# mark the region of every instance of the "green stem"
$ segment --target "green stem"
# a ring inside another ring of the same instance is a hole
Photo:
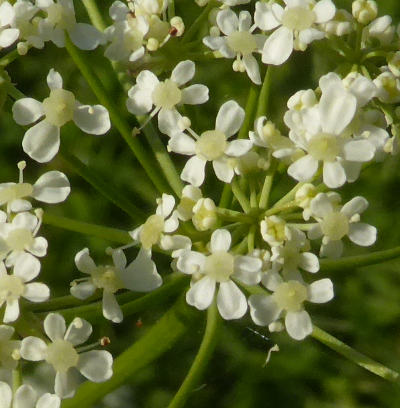
[[[74,171],[91,185],[106,198],[134,219],[139,220],[143,220],[145,217],[143,210],[133,204],[125,195],[120,193],[117,189],[113,187],[113,183],[109,181],[106,181],[75,156],[67,151],[67,149],[63,148],[61,150],[61,157],[72,169]]]
[[[313,328],[312,336],[317,340],[361,367],[389,381],[393,382],[400,383],[399,374],[392,369],[388,368],[355,350],[331,335],[314,325]]]
[[[99,31],[103,31],[106,29],[106,25],[102,16],[99,10],[95,1],[96,0],[82,0],[82,2],[87,11],[87,12],[92,23]]]
[[[14,50],[10,52],[1,58],[0,59],[0,68],[4,68],[18,58],[20,55],[17,50],[18,49],[14,49]]]
[[[269,198],[272,186],[275,173],[277,166],[277,161],[271,158],[271,165],[270,169],[268,169],[264,182],[260,197],[259,203],[259,207],[260,209],[264,209],[268,208],[268,206]]]
[[[190,27],[185,33],[182,39],[181,43],[184,44],[190,42],[200,28],[200,27],[206,19],[207,20],[209,12],[210,12],[212,8],[216,7],[218,3],[214,0],[211,0],[204,9],[201,13],[190,26]]]
[[[256,114],[256,118],[258,118],[262,116],[266,116],[268,112],[269,102],[270,87],[271,81],[272,67],[268,65],[265,75],[258,101],[258,105]]]
[[[219,207],[221,207],[225,208],[229,207],[231,202],[232,196],[232,192],[230,184],[224,184],[223,190],[221,196],[219,203]]]
[[[292,201],[295,197],[296,192],[306,183],[302,182],[298,182],[295,187],[291,190],[283,197],[275,203],[274,204],[272,207],[273,208],[280,207],[289,202]]]
[[[259,87],[253,84],[250,87],[247,99],[245,110],[245,117],[243,123],[239,132],[238,137],[240,139],[244,138],[248,138],[248,133],[250,129],[253,125],[257,104],[259,93]]]
[[[256,180],[252,177],[249,177],[250,196],[250,204],[251,208],[258,208],[257,197],[257,184]]]
[[[181,298],[171,309],[165,313],[163,317],[138,340],[126,350],[115,360],[113,369],[114,373],[111,379],[104,383],[97,384],[91,382],[87,382],[80,386],[74,398],[63,401],[62,408],[89,408],[93,407],[95,403],[109,393],[125,383],[130,382],[135,378],[135,374],[150,364],[163,354],[171,349],[178,340],[191,330],[193,324],[198,320],[195,318],[198,314],[183,303]]]
[[[168,3],[168,18],[170,19],[174,17],[175,15],[175,4],[174,0],[169,0]]]
[[[294,210],[299,208],[299,207],[296,201],[290,201],[285,204],[284,205],[275,207],[275,206],[267,210],[263,215],[264,216],[268,216],[272,215],[285,211],[290,210]]]
[[[218,215],[219,216],[225,220],[232,221],[236,221],[244,223],[252,223],[255,221],[252,217],[242,213],[241,212],[228,209],[224,208],[219,208],[219,206],[216,210],[216,211]]]
[[[336,271],[343,270],[347,270],[369,265],[377,264],[391,260],[400,257],[400,246],[390,249],[384,250],[371,253],[366,255],[362,255],[352,256],[341,258],[336,260],[322,259],[320,261],[320,270],[326,272]]]
[[[132,240],[128,232],[114,228],[106,227],[98,225],[79,221],[65,217],[53,215],[45,212],[43,217],[43,221],[45,224],[86,235],[94,236],[109,242],[113,242],[121,244],[127,244],[133,241]]]
[[[181,386],[168,406],[168,408],[178,408],[185,407],[186,402],[190,397],[198,384],[216,347],[218,338],[218,330],[221,319],[215,302],[207,309],[207,320],[205,332],[199,350],[187,375]]]
[[[235,197],[238,201],[245,213],[248,213],[250,210],[250,204],[247,198],[240,187],[237,179],[234,179],[231,184],[232,191]]]
[[[248,252],[251,253],[254,251],[255,245],[255,235],[257,226],[254,223],[250,228],[248,236],[248,243],[247,241],[248,247]]]
[[[120,114],[119,109],[108,95],[102,84],[92,71],[82,52],[74,46],[68,37],[66,37],[66,48],[71,57],[101,104],[106,107],[110,115],[111,120],[132,151],[147,174],[160,193],[167,192],[169,188],[165,181],[161,176],[160,173],[154,165],[153,167],[153,162],[140,142],[138,138],[133,136],[131,127]]]
[[[152,307],[160,303],[169,299],[181,291],[188,286],[188,276],[184,275],[180,275],[169,282],[163,285],[159,288],[147,294],[137,298],[138,293],[134,292],[130,292],[123,294],[117,296],[117,300],[121,303],[121,309],[123,312],[124,318],[133,314]],[[102,307],[102,302],[100,301],[89,304],[65,309],[56,310],[60,314],[67,320],[71,320],[77,316],[82,316],[94,323],[103,320]]]

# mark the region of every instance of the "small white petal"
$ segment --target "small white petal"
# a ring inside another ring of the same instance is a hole
[[[228,252],[230,248],[231,244],[231,235],[229,231],[224,229],[217,229],[212,233],[210,243],[210,249],[212,253],[216,252],[217,251],[221,251]]]
[[[333,289],[333,285],[331,279],[325,278],[314,282],[310,284],[308,288],[309,296],[309,301],[315,303],[325,303],[329,301],[333,298],[334,294]]]
[[[225,134],[227,138],[235,134],[239,130],[242,125],[244,119],[245,113],[243,109],[235,101],[231,100],[226,102],[220,107],[216,120],[216,130],[218,130]]]
[[[252,145],[252,141],[247,139],[239,139],[228,142],[228,145],[225,151],[225,155],[226,154],[233,157],[238,157],[242,156],[248,152],[251,149]]]
[[[48,244],[46,239],[43,237],[38,237],[34,238],[33,243],[29,249],[30,252],[34,255],[38,257],[42,257],[46,255],[47,251]]]
[[[52,68],[49,72],[47,76],[47,83],[50,89],[50,90],[57,89],[62,89],[63,85],[63,81],[61,75],[56,71]]]
[[[32,255],[27,253],[22,253],[18,258],[15,264],[14,269],[14,274],[20,277],[24,282],[28,282],[37,277],[40,271],[41,267],[40,261]]]
[[[28,336],[22,340],[20,353],[22,358],[27,360],[34,361],[40,361],[45,359],[47,347],[46,343],[42,340],[36,337]]]
[[[247,303],[245,295],[244,295],[233,281],[229,281],[227,282],[221,282],[218,292],[217,299],[217,305],[219,312],[223,318],[227,320],[236,319],[243,317],[247,310]]]
[[[92,258],[90,257],[88,248],[84,248],[76,254],[75,259],[75,263],[79,271],[86,274],[90,274],[96,270],[96,265]]]
[[[351,140],[344,144],[343,149],[344,156],[345,160],[359,162],[366,162],[372,160],[375,154],[375,148],[373,144],[366,140]]]
[[[104,34],[91,25],[83,23],[76,23],[73,28],[68,31],[71,40],[79,49],[84,50],[91,50],[95,49],[99,45],[103,43],[105,39]]]
[[[307,181],[311,179],[314,175],[318,169],[318,161],[310,155],[306,155],[297,160],[289,166],[288,170],[288,174],[295,179],[299,181]]]
[[[22,142],[23,151],[32,158],[40,163],[48,162],[57,154],[60,144],[60,132],[59,128],[45,121],[41,121],[26,132]]]
[[[66,331],[66,327],[65,320],[60,314],[56,313],[51,313],[46,316],[44,323],[44,329],[46,334],[53,342],[58,339],[63,339]]]
[[[342,255],[343,251],[343,244],[341,240],[336,240],[338,241],[330,241],[326,244],[321,246],[320,253],[321,256],[328,257],[333,259],[337,259]]]
[[[47,203],[59,203],[65,200],[68,196],[71,190],[69,181],[67,177],[62,173],[58,171],[49,171],[41,176],[36,182],[33,186],[33,190],[32,197],[40,201]]]
[[[278,319],[280,315],[281,311],[274,299],[274,297],[270,295],[256,294],[250,296],[248,301],[250,308],[250,314],[254,322],[258,325],[262,326],[266,326]]]
[[[177,265],[178,270],[186,274],[193,274],[199,272],[203,269],[206,258],[204,254],[198,252],[192,251],[184,251],[180,257],[178,258]]]
[[[110,320],[115,323],[119,323],[123,320],[123,316],[122,311],[113,293],[107,292],[108,291],[103,291],[103,295],[102,304],[103,315],[106,319]]]
[[[271,30],[277,27],[281,24],[280,19],[284,11],[282,7],[276,3],[273,4],[274,8],[272,9],[270,4],[265,3],[260,1],[257,1],[255,6],[256,6],[254,17],[255,24],[262,30],[267,31]]]
[[[84,300],[93,295],[96,289],[96,288],[92,283],[87,281],[88,282],[81,282],[72,286],[71,285],[70,291],[71,295],[81,300]]]
[[[246,72],[253,83],[259,85],[261,84],[261,80],[259,68],[258,63],[254,56],[250,54],[243,56],[243,61]]]
[[[305,252],[300,255],[300,258],[299,267],[311,273],[315,273],[319,271],[319,261],[317,256],[316,255],[309,252]]]
[[[337,188],[343,185],[346,181],[346,174],[343,167],[340,162],[336,161],[332,162],[324,162],[323,169],[323,180],[326,185],[331,188]]]
[[[87,341],[90,336],[92,332],[92,327],[90,323],[84,319],[80,318],[81,317],[76,317],[70,324],[67,329],[64,339],[69,342],[76,346],[82,344]]]
[[[356,223],[354,224],[350,224],[349,237],[352,242],[358,245],[363,246],[370,246],[374,244],[376,240],[377,234],[377,229],[369,224],[361,223]]]
[[[298,340],[302,340],[307,336],[312,333],[312,323],[309,315],[305,310],[298,312],[288,312],[285,318],[285,323],[286,329],[288,333],[293,339]]]
[[[314,14],[315,12],[316,18],[315,22],[319,24],[324,23],[330,20],[335,16],[336,10],[335,6],[332,2],[331,0],[322,0],[317,2],[313,9]]]
[[[187,155],[191,155],[195,154],[196,144],[194,140],[189,136],[183,133],[178,133],[171,137],[169,141],[168,146],[168,151],[170,151],[181,154]]]
[[[173,81],[179,86],[183,85],[188,82],[192,79],[195,73],[195,63],[189,60],[184,60],[186,61],[182,61],[176,65],[171,74],[171,80]]]
[[[35,403],[37,396],[35,390],[29,385],[24,384],[19,387],[15,393],[13,401],[13,408],[33,408],[35,407]]]
[[[5,314],[4,312],[3,322],[6,323],[14,322],[19,316],[20,309],[19,308],[19,303],[18,299],[11,299],[13,300],[8,300],[6,303]]]
[[[115,249],[117,250],[113,250],[112,255],[113,262],[116,268],[121,270],[125,268],[127,264],[127,260],[123,250],[119,249]]]
[[[333,207],[332,203],[327,195],[323,193],[318,193],[317,196],[313,198],[310,204],[310,207],[313,214],[318,217],[323,217],[332,212],[333,212]],[[316,238],[312,238],[310,239],[314,239]]]
[[[0,408],[10,408],[11,406],[12,396],[12,392],[10,386],[6,383],[2,381],[0,381]],[[6,4],[8,3],[4,3],[2,4]]]
[[[226,183],[230,183],[231,182],[233,177],[234,177],[234,170],[232,165],[226,158],[222,157],[222,158],[214,160],[212,163],[213,164],[213,168],[218,179]]]
[[[61,399],[56,395],[48,393],[44,393],[38,400],[36,406],[36,408],[60,408],[61,403]]]
[[[80,105],[75,108],[74,113],[73,119],[75,123],[80,129],[89,134],[100,135],[104,134],[111,128],[111,124],[108,111],[106,108],[101,105]]]
[[[62,399],[71,397],[75,394],[75,390],[77,386],[77,382],[71,368],[66,372],[57,372],[55,378],[55,393]]]
[[[17,124],[24,126],[32,123],[37,121],[41,117],[45,114],[43,108],[42,103],[32,98],[23,98],[16,101],[13,106],[12,109],[13,114],[13,118]]]
[[[236,15],[231,9],[228,8],[221,11],[217,14],[217,24],[221,31],[226,35],[228,35],[234,31],[238,30],[239,21],[237,16]]]
[[[182,90],[181,99],[181,104],[187,104],[192,105],[203,104],[209,100],[209,90],[207,86],[200,84],[194,84]]]
[[[293,35],[292,31],[287,28],[283,26],[274,31],[273,33],[266,41],[262,53],[262,62],[266,64],[279,65],[283,64],[290,56],[293,50]]]
[[[368,202],[364,197],[358,196],[356,197],[355,197],[345,204],[343,206],[340,211],[340,212],[344,214],[349,218],[356,214],[360,214],[364,212],[368,207]]]
[[[25,285],[25,291],[23,295],[23,297],[32,302],[38,303],[39,302],[43,302],[49,299],[50,295],[50,291],[47,285],[40,283],[34,282],[36,283],[30,283]]]
[[[78,365],[78,368],[82,374],[89,380],[97,383],[106,381],[111,377],[113,373],[112,369],[113,361],[112,355],[108,351],[102,350],[94,350],[84,353],[80,354]]]
[[[201,186],[204,181],[205,173],[205,169],[206,161],[202,159],[197,156],[192,156],[187,162],[182,171],[181,175],[181,179],[191,184],[196,187]]]
[[[146,90],[141,89],[137,84],[130,89],[129,94],[128,92],[129,97],[126,103],[127,108],[129,112],[135,115],[143,115],[147,113],[151,110],[153,104],[152,101],[151,94]]]
[[[186,300],[188,304],[193,306],[200,310],[204,310],[208,308],[211,304],[213,300],[215,291],[216,284],[215,280],[207,276],[205,276],[195,283],[194,283],[186,294]]]
[[[0,46],[1,48],[5,48],[11,46],[18,38],[20,33],[19,29],[13,28],[8,28],[1,31],[0,32]]]

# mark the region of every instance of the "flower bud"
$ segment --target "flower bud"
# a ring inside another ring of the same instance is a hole
[[[378,8],[376,2],[372,0],[357,0],[352,3],[352,13],[355,19],[360,23],[364,25],[368,24],[370,22],[376,18],[378,13]]]
[[[176,37],[180,37],[184,33],[185,27],[184,23],[181,17],[177,16],[174,16],[170,21],[171,27],[175,28],[177,30],[175,34]]]
[[[196,229],[200,231],[205,231],[214,227],[217,221],[216,206],[212,199],[208,198],[201,198],[197,202],[193,208],[193,214],[192,221]]]

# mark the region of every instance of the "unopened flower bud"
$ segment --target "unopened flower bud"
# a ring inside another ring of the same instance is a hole
[[[355,19],[360,23],[364,25],[368,24],[370,22],[376,18],[378,13],[378,8],[376,2],[372,0],[357,0],[352,3],[352,13]]]
[[[159,41],[157,39],[153,38],[149,38],[146,46],[149,51],[156,51],[159,47]]]
[[[209,198],[200,198],[197,202],[193,208],[193,214],[192,221],[196,229],[200,231],[205,231],[214,227],[217,221],[216,206],[213,200]]]
[[[174,36],[179,37],[184,33],[185,27],[184,23],[181,17],[177,16],[174,16],[170,21],[171,26],[176,29],[176,34],[175,32]]]
[[[27,43],[23,42],[19,42],[17,45],[17,50],[18,54],[22,56],[26,55],[29,49]]]

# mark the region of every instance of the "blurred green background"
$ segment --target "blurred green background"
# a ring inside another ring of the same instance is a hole
[[[247,318],[236,322],[225,322],[219,344],[204,376],[201,387],[194,392],[186,406],[195,408],[220,407],[363,408],[400,406],[400,388],[367,372],[311,339],[298,343],[284,334],[269,334],[261,328],[260,332],[272,338],[268,342],[248,330],[253,323]],[[400,372],[400,261],[392,261],[381,265],[336,273],[330,278],[334,281],[336,297],[328,304],[309,308],[316,324],[361,352]],[[65,203],[44,209],[50,213],[131,231],[141,220],[134,220],[109,202],[78,176],[59,155],[49,165],[38,165],[25,156],[20,145],[25,130],[14,123],[10,114],[12,101],[8,99],[0,115],[0,136],[1,182],[16,181],[18,176],[16,164],[20,159],[28,160],[25,179],[33,183],[37,176],[50,169],[58,169],[68,174],[73,191]],[[70,123],[62,128],[62,145],[86,163],[107,183],[111,184],[130,200],[149,214],[155,207],[150,203],[156,196],[155,189],[144,189],[138,181],[142,172],[125,143],[115,130],[98,137],[84,134]],[[143,370],[115,395],[108,398],[100,406],[157,408],[166,406],[185,376],[200,344],[204,322],[200,319],[200,326],[155,363]],[[400,167],[397,157],[390,157],[383,163],[373,164],[358,181],[341,189],[345,201],[356,195],[363,195],[371,204],[363,219],[379,228],[378,242],[372,249],[361,249],[347,244],[346,255],[359,254],[400,245]],[[7,68],[12,80],[25,95],[41,100],[48,95],[45,79],[49,69],[54,68],[62,74],[65,88],[74,91],[81,103],[96,103],[96,99],[65,50],[48,44],[43,51],[32,50]],[[70,281],[80,276],[74,264],[75,253],[87,245],[97,262],[106,261],[103,250],[113,243],[44,225],[41,232],[49,240],[49,255],[44,259],[41,278],[53,289],[53,295],[67,295]],[[280,125],[287,98],[297,90],[316,86],[320,75],[336,68],[335,63],[322,52],[324,47],[321,42],[303,53],[296,53],[284,67],[274,70],[270,104],[270,117]],[[246,76],[232,72],[231,61],[219,60],[205,63],[197,63],[195,81],[210,86],[210,100],[206,105],[186,110],[195,129],[202,130],[212,126],[219,106],[228,99],[235,99],[244,107],[247,97],[249,82]],[[96,331],[111,336],[114,356],[120,353],[167,310],[164,305],[125,319],[122,325],[113,325],[105,321]],[[125,107],[125,95],[121,92],[109,66],[102,58],[103,49],[88,54],[111,97],[128,117]],[[176,11],[189,26],[200,9],[190,0],[176,0]],[[391,14],[396,23],[400,21],[400,8],[397,0],[379,1],[380,14]],[[274,187],[273,198],[290,189],[294,182],[283,176]],[[281,351],[273,354],[269,364],[264,366],[267,351],[276,342]],[[98,1],[109,24],[108,8],[112,1]],[[80,2],[75,1],[80,21],[88,20]],[[210,184],[207,193],[216,199],[221,191]],[[165,273],[169,273],[167,259],[161,259]],[[349,9],[350,2],[342,1],[335,4]],[[144,326],[140,328],[135,324],[139,318]]]

